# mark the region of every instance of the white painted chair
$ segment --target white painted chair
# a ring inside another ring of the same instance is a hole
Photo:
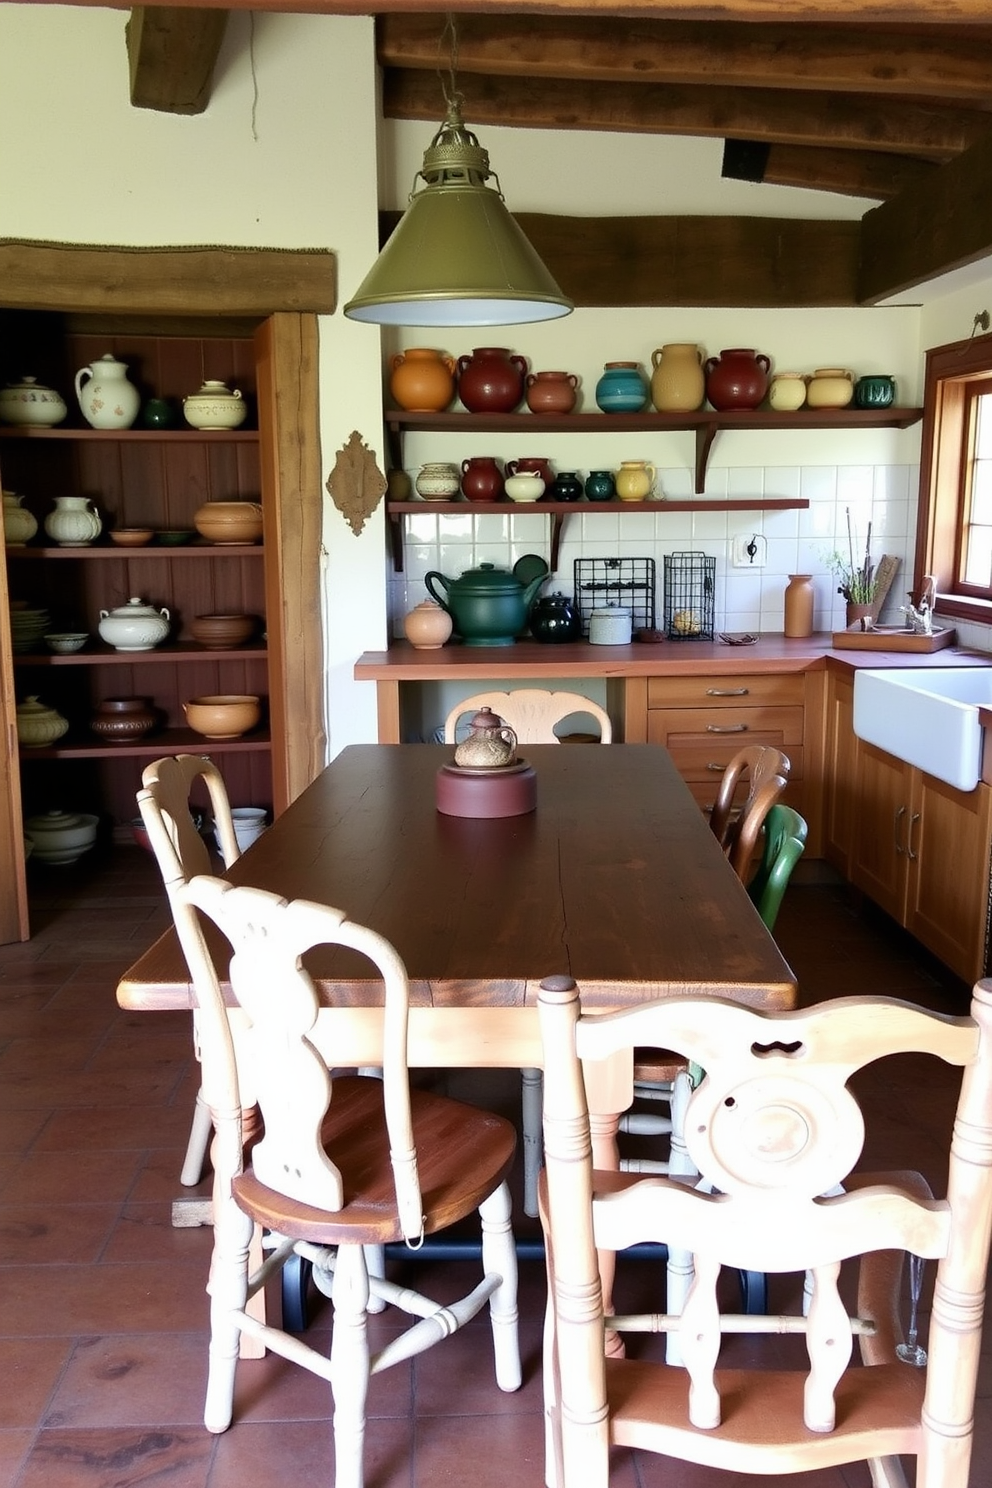
[[[992,1220],[992,980],[976,984],[969,1018],[948,1017],[889,998],[844,998],[787,1014],[762,1014],[722,999],[674,998],[607,1015],[581,1015],[578,990],[569,978],[549,978],[539,994],[545,1077],[545,1167],[540,1193],[550,1282],[544,1374],[548,1449],[546,1479],[551,1488],[608,1488],[611,1447],[626,1446],[689,1462],[743,1476],[800,1473],[867,1459],[875,1488],[906,1488],[900,1455],[915,1455],[919,1488],[967,1488]],[[585,1061],[628,1060],[635,1045],[666,1046],[707,1071],[687,1105],[686,1142],[702,1181],[594,1172],[583,1073]],[[858,1167],[872,1125],[850,1088],[852,1077],[897,1052],[961,1069],[960,1090],[942,1191],[936,1200],[919,1172],[868,1173]],[[674,1243],[691,1254],[694,1280],[682,1311],[604,1318],[598,1255],[651,1239]],[[937,1262],[924,1368],[900,1358],[899,1276],[904,1252]],[[715,1291],[722,1267],[792,1275],[795,1310],[776,1317],[724,1314]],[[683,1369],[652,1358],[603,1357],[606,1329],[627,1333],[666,1332],[680,1340]],[[804,1337],[809,1367],[783,1368],[778,1340],[759,1337],[786,1333]],[[850,1317],[838,1287],[843,1262],[860,1264],[856,1316]],[[813,1277],[807,1316],[801,1307],[803,1273]],[[863,1367],[848,1368],[856,1337]],[[758,1334],[742,1349],[733,1334]]]
[[[514,730],[519,745],[561,742],[554,728],[567,718],[580,714],[590,715],[599,726],[601,744],[612,744],[612,724],[608,714],[600,705],[580,694],[533,689],[517,689],[512,692],[486,692],[467,698],[449,712],[444,725],[444,742],[455,743],[458,721],[487,706]],[[523,1207],[527,1216],[534,1217],[538,1214],[537,1185],[542,1159],[542,1077],[539,1069],[522,1069],[522,1124],[524,1171]]]
[[[209,1280],[211,1338],[204,1422],[211,1432],[224,1432],[232,1422],[239,1339],[243,1333],[328,1382],[334,1398],[334,1488],[362,1488],[366,1392],[370,1375],[410,1359],[464,1326],[489,1303],[497,1386],[511,1392],[522,1384],[517,1332],[516,1263],[507,1179],[514,1157],[517,1133],[504,1118],[410,1086],[407,1064],[408,983],[405,968],[393,947],[377,933],[348,921],[343,911],[201,876],[175,889],[176,924],[199,1002],[204,1089],[215,1125],[214,1245]],[[332,1074],[310,1038],[318,1013],[318,994],[301,958],[315,945],[339,945],[366,958],[384,988],[382,1078]],[[483,1277],[468,1295],[442,1304],[369,1272],[365,1249],[404,1241],[415,1251],[424,1238],[476,1212],[481,1216]],[[312,1262],[315,1283],[334,1303],[330,1358],[286,1331],[260,1321],[248,1310],[249,1299],[294,1255]],[[214,921],[233,948],[230,984],[248,1026],[239,1033],[237,1055],[224,998],[203,937],[200,915]],[[389,1331],[380,1350],[370,1350],[366,1318],[372,1296],[418,1319],[402,1332]],[[240,1075],[246,1072],[261,1111],[263,1134],[244,1147]],[[249,1276],[249,1249],[254,1225],[280,1237],[277,1247],[261,1268]]]

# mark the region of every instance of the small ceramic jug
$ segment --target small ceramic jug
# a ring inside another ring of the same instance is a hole
[[[526,403],[531,412],[540,415],[564,415],[573,411],[577,398],[578,376],[562,371],[542,371],[526,376]]]
[[[646,500],[651,494],[656,477],[656,469],[653,463],[646,461],[623,461],[615,477],[616,495],[623,501],[633,502]]]
[[[139,411],[140,397],[138,390],[127,378],[127,365],[108,353],[90,365],[82,368],[75,374],[75,390],[83,416],[92,427],[99,429],[126,429],[132,425]]]
[[[651,398],[657,411],[695,411],[701,407],[705,396],[705,383],[700,347],[691,343],[668,343],[652,352]]]
[[[60,546],[87,546],[102,532],[102,522],[89,498],[82,496],[63,496],[55,498],[55,510],[47,515],[44,521],[45,532]]]
[[[467,500],[477,502],[492,502],[502,497],[504,484],[503,475],[495,458],[491,457],[470,457],[461,462],[461,489]]]
[[[516,755],[517,735],[490,707],[482,707],[469,722],[469,733],[465,740],[455,748],[455,765],[474,768],[495,768],[513,764]]]

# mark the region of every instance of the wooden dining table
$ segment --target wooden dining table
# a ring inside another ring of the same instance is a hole
[[[764,1010],[795,1006],[796,981],[662,745],[528,745],[520,751],[536,772],[537,808],[522,815],[490,819],[446,816],[435,807],[436,772],[452,759],[449,745],[349,745],[226,873],[232,881],[337,906],[391,940],[405,962],[410,980],[409,1059],[413,1066],[540,1068],[542,1056],[536,1001],[541,979],[561,973],[576,979],[584,1008],[611,1009],[672,995],[721,996]],[[342,1067],[380,1064],[380,984],[354,952],[325,946],[307,954],[322,1008],[312,1037],[331,1064]],[[120,1006],[130,1010],[190,1009],[196,1001],[176,935],[170,929],[123,976],[116,991]],[[617,1116],[632,1100],[630,1059],[605,1070],[589,1096],[597,1164],[614,1165]],[[225,941],[210,942],[227,996]]]

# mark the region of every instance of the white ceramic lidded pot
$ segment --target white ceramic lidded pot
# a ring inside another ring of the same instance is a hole
[[[28,818],[24,825],[25,834],[32,845],[34,855],[41,861],[52,864],[67,865],[73,863],[95,844],[100,817],[93,814],[53,810],[46,813]]]
[[[198,392],[183,398],[183,410],[185,419],[192,427],[203,430],[217,430],[232,429],[242,426],[247,416],[247,407],[239,390],[230,390],[222,380],[205,380]]]
[[[24,377],[19,383],[8,385],[0,390],[0,421],[16,425],[54,426],[67,417],[67,406],[61,395],[55,390],[38,383],[34,377]]]
[[[108,353],[89,365],[78,370],[75,376],[75,389],[83,416],[94,429],[127,429],[133,424],[140,406],[139,390],[127,379],[127,365]]]
[[[55,497],[55,508],[44,520],[44,531],[60,546],[85,546],[91,543],[102,531],[102,521],[89,498],[81,496]]]
[[[132,597],[127,604],[111,611],[101,610],[98,630],[101,638],[117,650],[130,652],[151,650],[167,637],[170,627],[170,612],[164,608],[157,610],[137,597]]]
[[[6,546],[22,546],[38,531],[38,524],[32,513],[22,507],[23,497],[13,492],[3,491],[2,496],[4,540]]]

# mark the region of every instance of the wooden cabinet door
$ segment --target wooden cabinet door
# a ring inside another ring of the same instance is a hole
[[[911,785],[912,767],[863,741],[858,741],[857,814],[854,853],[851,875],[852,881],[898,921],[904,922],[907,852],[912,796]]]
[[[824,845],[824,857],[846,877],[850,878],[854,851],[856,826],[859,818],[858,787],[858,741],[853,731],[853,681],[851,677],[831,674],[827,681],[826,716],[826,745]]]
[[[0,726],[4,731],[0,743],[0,944],[27,939],[29,933],[16,722],[15,701],[6,566],[4,559],[0,555]]]
[[[913,793],[907,833],[907,898],[904,922],[909,931],[964,980],[972,982],[985,975],[989,898],[989,858],[992,827],[992,787],[980,783],[973,792],[963,793],[929,775],[913,770]]]

